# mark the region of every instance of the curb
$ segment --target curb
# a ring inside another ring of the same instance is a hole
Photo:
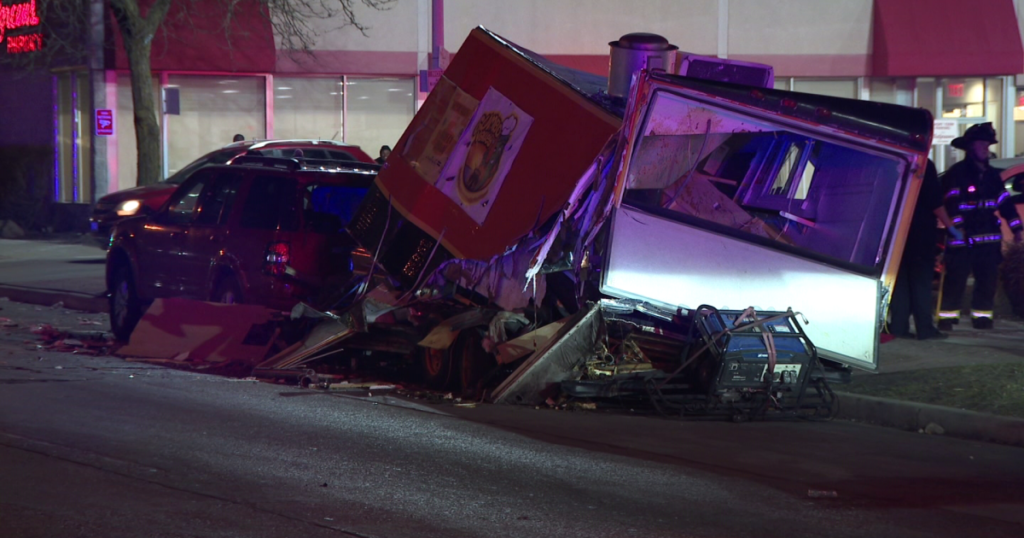
[[[1024,419],[1000,416],[935,405],[904,401],[848,393],[836,392],[840,399],[840,408],[836,418],[863,422],[917,432],[924,430],[931,424],[939,425],[947,436],[980,441],[984,441],[1020,447],[1024,447]]]
[[[6,297],[12,301],[45,306],[51,306],[58,303],[63,303],[64,308],[94,313],[108,313],[108,299],[104,296],[95,296],[78,292],[65,291],[0,284],[0,297]]]

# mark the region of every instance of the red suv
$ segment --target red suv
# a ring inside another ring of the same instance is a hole
[[[139,214],[148,213],[159,209],[176,188],[198,170],[208,165],[229,164],[239,156],[254,152],[264,156],[292,158],[299,149],[303,158],[374,163],[374,159],[358,147],[331,140],[275,140],[251,141],[233,143],[203,156],[189,164],[163,181],[155,184],[135,187],[108,194],[97,201],[89,218],[91,231],[103,247],[108,246],[112,227],[122,219]]]
[[[353,162],[321,161],[243,156],[234,160],[234,164],[205,166],[182,183],[163,206],[153,214],[122,220],[113,230],[106,266],[112,332],[120,339],[126,340],[144,311],[145,304],[156,298],[181,297],[229,303],[257,304],[287,311],[302,300],[323,307],[326,294],[342,288],[351,279],[354,265],[363,266],[368,258],[344,229],[372,183],[380,166]]]

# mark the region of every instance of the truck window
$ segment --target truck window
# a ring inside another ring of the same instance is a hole
[[[668,91],[660,91],[653,97],[630,163],[624,201],[637,207],[647,207],[700,219],[730,228],[736,233],[807,250],[841,262],[877,270],[898,209],[897,199],[905,186],[905,162],[873,148],[857,146],[815,132],[812,127],[798,133],[788,126],[695,102]]]
[[[790,187],[798,166],[801,153],[801,149],[796,143],[785,143],[785,149],[784,156],[775,174],[775,179],[769,192],[770,195],[784,195],[789,192]]]

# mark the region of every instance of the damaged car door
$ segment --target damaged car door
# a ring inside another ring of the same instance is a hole
[[[643,73],[637,77],[626,116],[624,161],[616,180],[617,200],[610,221],[601,291],[605,294],[687,309],[710,303],[724,309],[797,310],[809,321],[805,329],[823,357],[865,369],[876,369],[878,337],[925,161],[930,135],[930,114],[899,106],[880,114],[872,103],[759,89],[665,75]]]

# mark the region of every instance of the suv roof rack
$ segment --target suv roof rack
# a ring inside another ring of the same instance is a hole
[[[251,147],[253,148],[264,147],[276,144],[299,144],[322,145],[326,145],[340,147],[353,147],[354,145],[334,140],[316,139],[258,139],[260,140],[255,140]]]
[[[226,144],[223,148],[238,147],[246,147],[249,149],[257,149],[281,144],[285,145],[294,144],[323,145],[341,148],[359,148],[360,146],[339,141],[327,139],[250,139]]]
[[[286,158],[270,157],[259,155],[251,155],[247,154],[235,158],[231,161],[231,165],[236,166],[258,166],[272,168],[286,169],[290,171],[297,171],[300,167],[299,163],[296,159]]]
[[[347,161],[328,159],[313,159],[302,158],[295,159],[299,165],[299,169],[305,171],[313,171],[343,173],[351,173],[372,175],[376,175],[380,169],[380,165],[355,161]]]
[[[317,159],[269,157],[257,154],[246,154],[235,158],[230,164],[234,166],[257,166],[271,168],[285,169],[291,171],[302,171],[361,174],[368,175],[376,175],[380,169],[380,165],[355,161],[346,161],[327,159]]]

